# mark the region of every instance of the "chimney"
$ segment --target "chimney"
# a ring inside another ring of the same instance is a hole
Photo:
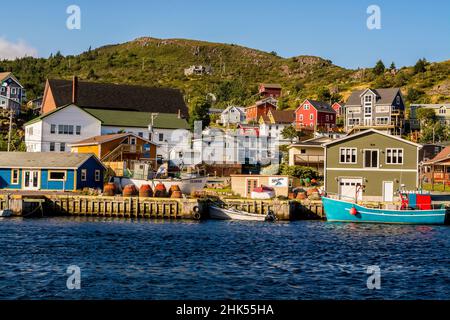
[[[181,111],[182,110],[178,109],[178,118],[181,119]]]
[[[72,104],[77,104],[78,96],[78,78],[77,76],[73,76],[72,87]]]

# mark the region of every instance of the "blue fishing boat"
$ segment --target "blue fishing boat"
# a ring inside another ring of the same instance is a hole
[[[431,208],[427,209],[419,208],[413,209],[409,207],[402,207],[396,210],[388,209],[370,208],[348,201],[334,199],[324,196],[322,200],[327,221],[334,222],[351,222],[374,223],[401,224],[444,224],[446,216],[446,208],[434,209]]]

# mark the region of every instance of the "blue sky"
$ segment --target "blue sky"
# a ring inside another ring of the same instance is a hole
[[[7,14],[1,14],[3,27],[0,31],[0,58],[17,51],[45,57],[59,50],[64,54],[76,54],[86,50],[90,46],[94,47],[128,41],[141,36],[150,36],[160,38],[185,38],[238,44],[267,51],[276,51],[280,56],[313,55],[332,60],[336,65],[353,68],[373,66],[380,57],[387,65],[394,61],[397,66],[411,65],[424,56],[431,61],[441,61],[450,59],[450,1],[446,0],[339,0],[277,0],[225,0],[221,1],[209,0],[146,0],[111,1],[101,0],[39,1],[23,0],[14,3],[14,8]],[[73,3],[81,8],[81,30],[67,30],[66,25],[66,8]],[[369,30],[366,25],[368,5],[377,4],[381,10],[381,30]]]

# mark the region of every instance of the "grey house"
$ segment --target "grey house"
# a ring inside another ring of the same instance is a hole
[[[401,135],[404,130],[405,107],[403,98],[399,88],[369,89],[353,91],[346,104],[345,119],[345,128],[347,132],[352,132],[372,128],[396,135]]]
[[[24,88],[11,72],[2,72],[0,75],[0,109],[5,110],[13,110],[17,115],[20,111],[20,107],[25,97],[25,93]]]

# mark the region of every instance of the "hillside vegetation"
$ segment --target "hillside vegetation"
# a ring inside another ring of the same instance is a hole
[[[432,63],[425,62],[418,67],[409,67],[398,70],[393,67],[351,70],[334,65],[331,61],[311,56],[300,56],[289,58],[278,57],[275,52],[269,53],[232,44],[222,44],[180,39],[169,39],[165,40],[145,37],[122,44],[110,45],[86,51],[76,56],[64,56],[59,53],[53,54],[48,59],[30,57],[0,62],[0,71],[13,71],[27,89],[27,95],[29,99],[42,95],[46,78],[60,78],[69,79],[76,74],[82,79],[91,81],[136,84],[151,86],[174,87],[182,90],[188,102],[195,97],[215,96],[215,107],[222,108],[230,104],[248,105],[257,99],[257,87],[259,83],[279,83],[283,86],[284,97],[280,102],[281,108],[294,108],[302,100],[308,97],[331,100],[345,100],[352,90],[367,87],[402,87],[407,102],[442,102],[450,100],[450,60],[444,62]],[[184,69],[194,65],[212,65],[213,73],[209,75],[185,77]]]

